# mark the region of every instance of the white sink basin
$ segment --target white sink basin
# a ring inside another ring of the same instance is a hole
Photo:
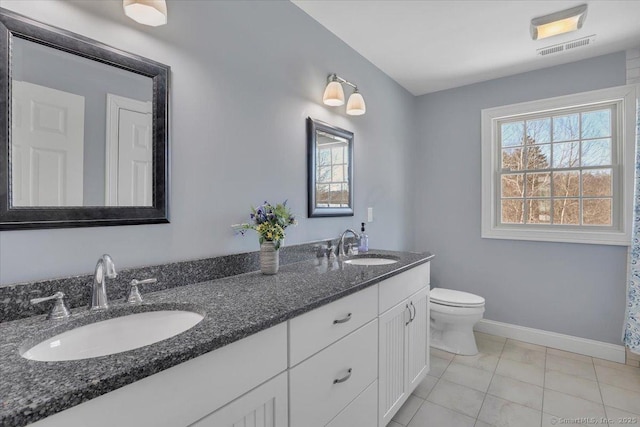
[[[78,327],[49,338],[26,350],[21,352],[21,356],[30,360],[45,361],[61,361],[85,359],[118,353],[146,346],[172,337],[191,328],[200,322],[204,317],[200,314],[188,311],[173,311],[168,310],[137,313],[110,319]]]
[[[375,257],[361,257],[345,260],[344,262],[348,264],[357,265],[363,265],[367,266],[378,265],[385,265],[397,263],[398,261],[394,259],[389,258]]]

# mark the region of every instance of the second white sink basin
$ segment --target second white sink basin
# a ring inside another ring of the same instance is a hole
[[[361,257],[345,260],[344,262],[348,264],[357,265],[363,265],[367,266],[378,265],[384,265],[393,264],[399,261],[394,259],[389,258],[377,257]]]
[[[193,327],[203,319],[203,315],[189,311],[181,311],[163,310],[131,314],[81,326],[62,333],[47,339],[26,350],[21,352],[21,356],[30,360],[45,361],[60,361],[77,360],[91,358],[118,353],[146,346],[172,337]]]

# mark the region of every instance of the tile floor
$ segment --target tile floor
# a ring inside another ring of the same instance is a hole
[[[429,374],[394,417],[387,427],[485,427],[490,426],[539,427],[571,425],[576,426],[629,426],[640,425],[640,368],[476,332],[479,354],[475,356],[457,356],[435,349],[431,349],[431,368]]]

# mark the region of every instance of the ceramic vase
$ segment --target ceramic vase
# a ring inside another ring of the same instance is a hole
[[[266,275],[273,275],[277,273],[279,268],[279,249],[275,249],[275,243],[271,241],[266,241],[261,244],[260,251],[260,264],[261,272]]]

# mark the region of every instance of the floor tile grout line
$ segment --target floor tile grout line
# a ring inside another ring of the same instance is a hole
[[[442,372],[442,374],[438,377],[436,382],[432,388],[427,395],[423,402],[413,415],[405,427],[409,427],[408,426],[415,417],[417,413],[418,413],[420,409],[428,400],[427,400],[442,378],[442,377],[450,365],[453,359],[453,358],[449,360],[448,359],[448,363],[446,367]],[[430,355],[430,360],[431,362],[432,358]],[[410,396],[414,394],[412,392],[412,394]],[[431,351],[431,346],[430,349]],[[428,376],[428,371],[427,374]]]
[[[598,385],[602,382],[604,385],[617,388],[625,391],[637,393],[640,393],[640,389],[636,389],[628,388],[618,384],[613,384],[612,385],[613,381],[609,382],[601,381],[597,379],[597,371],[596,373],[596,381]]]
[[[496,368],[493,370],[491,378],[488,385],[487,390],[484,394],[482,403],[481,403],[479,411],[474,424],[475,425],[479,420],[479,416],[482,411],[482,409],[486,400],[487,395],[492,382],[496,374],[497,368],[499,364],[506,345],[507,340],[506,340],[501,344],[503,344],[498,359],[498,363],[496,364]],[[480,421],[485,422],[481,420],[480,420]]]
[[[591,359],[592,365],[594,370],[595,378],[596,376],[596,381],[602,404],[604,413],[607,420],[607,426],[609,426],[608,420],[608,416],[606,406],[604,403],[604,399],[602,393],[601,387],[600,386],[600,382],[598,377],[598,373],[595,367],[595,363],[592,357]]]
[[[475,419],[474,425],[478,420],[477,416],[476,418],[472,417],[455,409],[449,408],[445,406],[428,400],[429,397],[433,392],[438,384],[441,380],[448,381],[448,380],[442,378],[442,377],[446,371],[453,362],[455,355],[449,362],[449,363],[436,383],[427,396],[427,399],[425,399],[425,403],[428,402],[454,412],[465,416],[471,418]],[[475,391],[479,391],[470,387],[464,385],[449,381],[453,384],[468,388]],[[483,397],[483,404],[484,402],[484,397],[486,397],[486,391]],[[417,411],[412,418],[413,419],[417,413]],[[480,408],[480,411],[482,407],[482,403]]]
[[[425,401],[425,403],[427,402],[434,405],[438,406],[445,409],[449,411],[455,412],[457,414],[462,415],[466,417],[474,419],[473,418],[475,417],[472,417],[467,414],[461,412],[457,410],[450,408],[447,407],[441,404],[430,401]],[[475,421],[477,421],[477,418],[475,418]]]

